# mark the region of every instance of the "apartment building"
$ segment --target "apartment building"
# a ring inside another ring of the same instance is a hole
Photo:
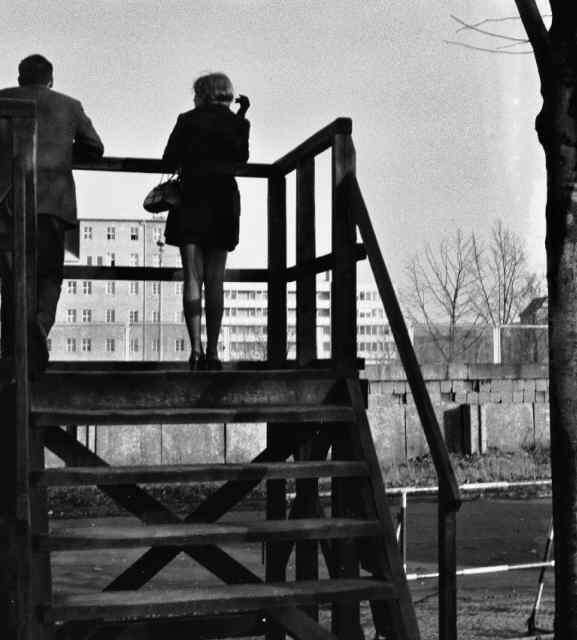
[[[64,280],[55,326],[50,335],[49,345],[52,360],[186,360],[189,354],[189,345],[182,309],[182,282],[91,280]],[[85,219],[80,221],[80,257],[72,263],[96,266],[181,266],[177,248],[164,245],[164,216],[155,216],[144,220],[112,219]],[[266,359],[267,293],[266,283],[226,282],[225,286],[223,322],[219,349],[222,360]],[[391,359],[395,353],[391,336],[376,289],[361,285],[358,289],[358,354],[368,361]],[[317,344],[319,358],[330,358],[330,281],[320,275],[317,279]],[[295,283],[290,283],[287,292],[288,357],[295,357],[296,321],[296,300]]]

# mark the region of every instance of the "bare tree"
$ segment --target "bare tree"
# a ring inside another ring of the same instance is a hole
[[[555,546],[555,618],[554,627],[556,640],[577,639],[577,339],[577,168],[577,2],[573,0],[549,0],[551,23],[548,29],[535,0],[514,0],[536,62],[543,102],[542,108],[536,119],[536,132],[545,153],[547,176],[546,235],[549,329],[549,368],[551,435],[551,457]],[[475,29],[481,28],[478,24],[465,26]]]
[[[444,237],[436,248],[427,245],[422,255],[416,254],[407,264],[407,273],[409,284],[406,300],[410,319],[416,324],[424,324],[429,338],[444,361],[451,362],[469,345],[472,335],[458,336],[458,326],[475,325],[479,316],[472,302],[475,285],[474,274],[471,268],[474,246],[471,238],[465,238],[462,232],[459,228],[453,236]]]
[[[496,327],[514,322],[519,313],[534,296],[538,294],[540,288],[538,276],[528,270],[524,241],[511,230],[504,227],[502,221],[498,220],[493,225],[488,242],[483,242],[476,234],[472,234],[473,271],[476,284],[472,301],[484,323]]]

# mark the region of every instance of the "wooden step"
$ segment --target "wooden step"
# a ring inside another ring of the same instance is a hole
[[[35,427],[74,425],[94,425],[182,424],[264,422],[350,422],[354,420],[354,414],[351,408],[341,405],[255,405],[226,408],[164,408],[150,407],[118,409],[113,406],[109,408],[88,409],[57,407],[51,408],[33,407],[31,425]]]
[[[366,463],[359,461],[305,461],[295,462],[229,464],[158,465],[142,466],[63,467],[32,471],[30,477],[32,486],[75,486],[170,483],[234,481],[260,479],[264,480],[275,479],[337,477],[367,477],[368,471]]]
[[[94,594],[71,595],[53,599],[53,603],[42,608],[42,615],[45,622],[60,623],[72,621],[119,622],[123,621],[217,615],[292,606],[303,606],[331,602],[393,599],[395,595],[392,585],[385,581],[366,578],[350,579],[345,578],[336,580],[302,581],[289,583],[245,584],[182,590],[111,591]]]
[[[52,551],[177,546],[196,546],[212,544],[243,543],[292,540],[309,540],[378,537],[382,532],[378,520],[361,520],[342,518],[321,518],[315,519],[265,520],[233,523],[205,523],[166,525],[106,525],[70,527],[55,525],[49,535],[35,536],[40,548]]]
[[[160,411],[168,409],[231,410],[244,407],[285,406],[346,405],[348,396],[344,379],[332,370],[295,370],[195,372],[173,370],[103,371],[68,371],[47,373],[31,385],[31,408],[33,413],[50,413],[64,410],[81,414],[85,411],[121,411],[125,410]]]

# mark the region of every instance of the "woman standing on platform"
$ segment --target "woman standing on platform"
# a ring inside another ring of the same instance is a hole
[[[191,343],[190,370],[206,369],[219,370],[223,367],[218,357],[218,343],[223,311],[223,286],[227,255],[238,244],[239,232],[240,198],[237,183],[230,171],[230,166],[248,161],[249,122],[245,116],[250,104],[248,98],[242,95],[237,98],[239,109],[236,114],[230,110],[234,94],[232,83],[224,73],[214,73],[199,77],[194,84],[194,109],[179,115],[162,157],[166,168],[180,171],[182,206],[177,210],[171,210],[167,219],[165,233],[166,244],[179,246],[184,273],[183,306],[185,320]],[[206,328],[206,358],[203,353],[201,337],[202,288],[204,284]],[[228,164],[229,174],[222,171]],[[221,171],[215,171],[221,164]]]

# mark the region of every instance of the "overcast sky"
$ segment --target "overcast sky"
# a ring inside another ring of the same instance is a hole
[[[468,44],[494,47],[506,42],[473,34],[458,33],[452,14],[471,22],[489,18],[508,18],[515,15],[514,0],[164,0],[160,3],[146,0],[0,0],[3,22],[1,45],[0,86],[15,85],[18,60],[31,53],[43,53],[55,64],[55,88],[80,98],[104,141],[107,155],[159,157],[178,114],[192,107],[191,85],[195,77],[207,71],[224,70],[232,78],[236,91],[251,97],[251,161],[271,162],[339,115],[352,117],[359,180],[395,283],[401,287],[404,265],[411,254],[458,227],[483,234],[498,217],[526,240],[533,269],[544,273],[544,160],[532,126],[540,105],[535,63],[530,55],[483,53],[445,43],[456,38]],[[81,216],[142,217],[142,197],[155,178],[78,175]],[[243,207],[240,248],[231,256],[231,266],[264,266],[266,193],[263,182],[242,181]],[[328,184],[325,162],[319,162],[319,216],[322,227]],[[509,20],[487,26],[513,36],[522,34],[519,21]],[[328,231],[321,230],[320,251],[327,247]]]

